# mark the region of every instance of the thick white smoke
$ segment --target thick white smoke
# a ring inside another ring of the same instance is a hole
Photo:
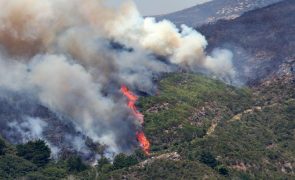
[[[21,134],[22,136],[20,140],[23,144],[24,143],[30,140],[37,140],[43,137],[43,130],[47,125],[48,124],[39,118],[29,117],[24,117],[21,123],[19,123],[15,121],[9,122],[8,125],[12,130],[11,133],[17,134]]]
[[[104,5],[103,1],[91,0],[0,0],[1,11],[0,16],[0,88],[17,92],[29,92],[35,95],[39,102],[51,110],[72,120],[77,128],[95,141],[107,146],[109,151],[115,153],[126,150],[128,143],[122,141],[128,141],[127,137],[137,124],[128,115],[128,109],[125,104],[124,98],[119,94],[119,88],[121,84],[125,84],[131,88],[149,93],[154,90],[153,78],[162,73],[174,71],[177,67],[192,71],[203,69],[220,77],[232,77],[235,73],[233,69],[231,60],[232,56],[228,50],[215,50],[212,55],[207,55],[205,51],[207,44],[205,37],[196,31],[184,25],[179,29],[169,21],[156,22],[154,18],[144,18],[140,16],[133,2],[127,2],[118,9],[112,9]]]

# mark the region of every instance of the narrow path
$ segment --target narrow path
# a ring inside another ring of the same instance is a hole
[[[261,111],[266,108],[271,107],[278,105],[278,103],[272,103],[274,104],[263,106],[255,106],[250,109],[248,109],[240,113],[233,116],[228,122],[229,123],[237,121],[240,121],[243,116],[243,115],[252,113],[256,111]],[[220,118],[214,118],[211,125],[207,131],[207,136],[209,136],[213,134],[216,128],[217,127],[220,120]],[[220,117],[220,114],[218,114],[217,117]],[[294,99],[289,99],[292,100]]]
[[[232,122],[241,120],[242,116],[246,114],[250,114],[254,112],[255,111],[261,111],[262,109],[262,107],[260,106],[255,106],[250,109],[248,109],[232,117],[228,122]]]

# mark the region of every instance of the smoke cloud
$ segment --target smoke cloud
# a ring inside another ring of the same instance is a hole
[[[232,54],[227,50],[217,49],[209,56],[205,51],[207,44],[205,37],[195,30],[184,25],[179,29],[169,21],[156,22],[154,18],[143,18],[138,12],[135,5],[130,1],[124,4],[118,9],[113,9],[105,5],[102,0],[0,0],[1,11],[0,16],[0,89],[21,93],[30,93],[41,104],[57,114],[70,119],[78,131],[82,132],[94,141],[107,147],[107,153],[129,152],[136,145],[135,132],[140,126],[126,105],[126,99],[121,95],[119,88],[123,83],[132,89],[152,94],[155,89],[154,78],[163,73],[171,72],[181,69],[195,72],[201,69],[224,79],[231,79],[236,75],[232,65]],[[38,136],[46,126],[33,119],[25,122],[33,123],[34,135]],[[74,139],[76,149],[83,149],[84,145],[80,143],[82,139]],[[20,128],[28,124],[11,124]]]
[[[22,135],[20,140],[23,144],[24,143],[30,140],[36,140],[42,137],[43,137],[43,129],[47,126],[46,122],[43,121],[39,118],[28,117],[24,117],[21,123],[14,121],[8,123],[8,127],[13,131],[10,132],[16,134],[14,135],[20,134]]]

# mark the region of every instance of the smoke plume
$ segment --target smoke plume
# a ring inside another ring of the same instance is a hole
[[[209,56],[205,51],[207,44],[205,37],[195,30],[184,25],[179,29],[169,21],[156,22],[154,18],[143,18],[137,10],[135,4],[129,1],[116,10],[107,6],[101,0],[0,0],[1,11],[0,16],[0,89],[21,94],[26,93],[34,97],[39,103],[58,115],[70,120],[75,125],[76,129],[98,143],[107,146],[107,153],[129,152],[136,144],[135,135],[136,131],[141,125],[135,120],[126,104],[126,100],[120,92],[120,87],[123,83],[131,89],[152,94],[155,89],[154,78],[163,73],[171,72],[181,69],[194,72],[201,70],[222,78],[229,80],[236,75],[231,63],[232,53],[226,50],[217,49]],[[34,138],[40,134],[49,122],[35,123],[38,119],[32,119],[23,124],[10,124],[21,131],[24,126],[30,126],[34,132]],[[77,150],[85,146],[80,144],[81,139],[75,139]],[[31,127],[28,123],[36,124]]]

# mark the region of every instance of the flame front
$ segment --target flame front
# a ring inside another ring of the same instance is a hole
[[[134,115],[140,123],[141,124],[145,123],[144,122],[144,115],[138,111],[135,105],[135,104],[138,99],[139,98],[124,85],[122,85],[121,90],[121,91],[124,95],[125,96],[128,98],[128,106],[132,111]]]
[[[139,98],[124,85],[122,85],[121,90],[121,91],[126,98],[127,96],[128,102],[128,106],[132,111],[134,115],[140,123],[142,125],[144,122],[144,115],[138,111],[135,105],[135,104],[138,99]],[[143,131],[138,131],[136,134],[137,139],[139,142],[141,147],[147,156],[148,155],[150,154],[150,143],[146,137]]]
[[[144,133],[145,132],[140,131],[142,132],[137,132],[136,134],[137,138],[141,145],[141,147],[147,156],[148,155],[150,154],[150,143],[146,137]]]

